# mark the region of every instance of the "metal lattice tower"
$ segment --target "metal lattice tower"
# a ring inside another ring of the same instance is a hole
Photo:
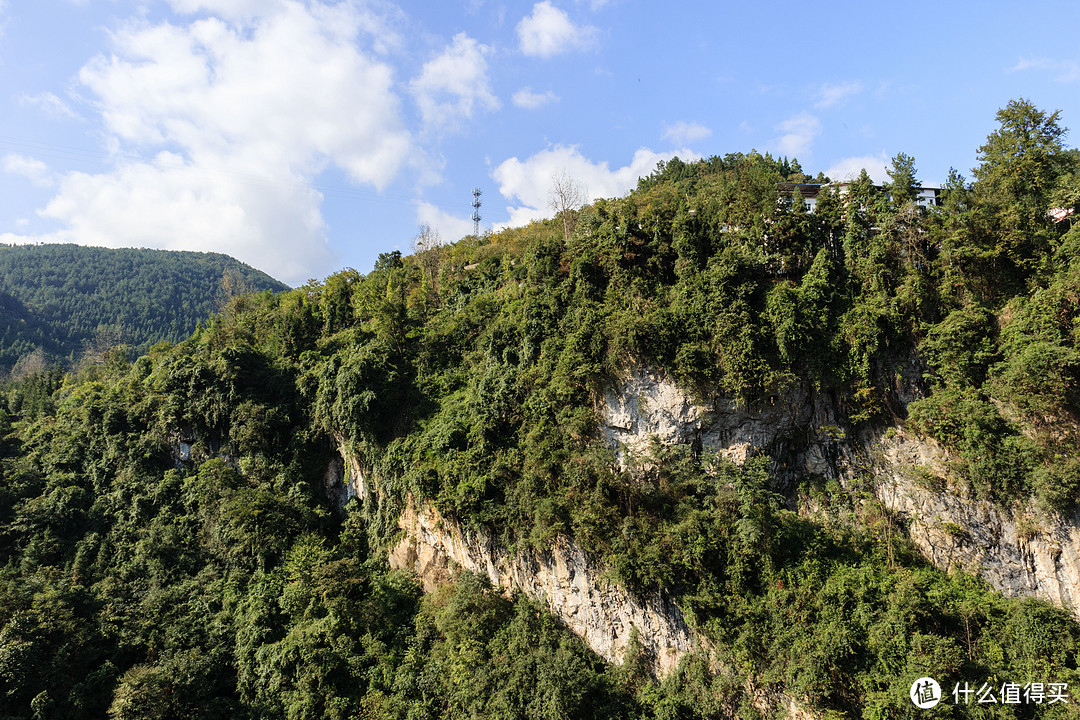
[[[472,203],[474,210],[472,217],[474,224],[474,235],[479,237],[479,230],[481,218],[479,210],[481,206],[480,196],[482,195],[482,190],[476,187],[473,191],[473,195],[474,199]]]

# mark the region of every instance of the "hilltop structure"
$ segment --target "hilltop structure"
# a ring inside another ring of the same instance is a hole
[[[778,191],[781,195],[790,196],[794,194],[797,189],[802,197],[805,209],[809,212],[813,212],[821,192],[825,190],[836,193],[842,198],[848,194],[852,181],[843,181],[824,184],[815,183],[777,182]],[[915,202],[922,207],[935,207],[939,205],[940,187],[916,187]],[[874,185],[877,190],[884,190],[882,185]]]

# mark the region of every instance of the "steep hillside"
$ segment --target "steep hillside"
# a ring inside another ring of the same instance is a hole
[[[935,677],[948,695],[931,716],[1067,717],[1076,703],[954,704],[954,686],[1080,687],[1074,567],[1080,448],[1080,232],[1068,219],[1078,200],[1076,153],[1063,147],[1056,116],[1014,101],[982,150],[974,184],[955,176],[932,207],[916,203],[914,162],[898,155],[886,189],[861,180],[820,190],[812,213],[779,183],[806,183],[799,164],[754,153],[663,165],[625,198],[602,201],[556,219],[406,256],[387,252],[366,276],[350,270],[289,293],[237,296],[188,339],[130,362],[115,352],[74,375],[38,374],[11,388],[4,416],[0,543],[0,713],[9,717],[432,718],[925,717],[908,696],[914,679]]]
[[[37,245],[29,246],[0,246],[0,368],[7,370],[25,356],[24,367],[104,349],[123,342],[141,352],[160,341],[177,342],[190,334],[198,321],[206,319],[220,307],[229,294],[267,290],[278,292],[288,288],[261,272],[222,254],[138,249],[112,249],[65,245]]]

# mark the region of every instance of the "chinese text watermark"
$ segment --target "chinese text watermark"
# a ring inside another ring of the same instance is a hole
[[[988,682],[977,683],[959,682],[954,684],[951,693],[943,694],[940,684],[934,679],[929,677],[921,677],[913,682],[910,688],[909,695],[913,704],[922,709],[931,709],[951,696],[953,704],[985,704],[1019,705],[1023,704],[1050,705],[1060,703],[1069,704],[1068,684],[1057,682],[1031,682],[1022,684],[1014,682],[1004,682],[999,685],[992,685]]]

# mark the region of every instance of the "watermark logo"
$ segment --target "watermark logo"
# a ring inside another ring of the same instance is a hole
[[[951,693],[953,704],[960,705],[979,704],[1008,705],[1033,704],[1038,705],[1069,704],[1068,684],[1055,682],[1030,682],[1022,685],[1015,682],[1004,682],[999,685],[991,685],[988,681],[973,685],[966,682],[956,683]],[[920,709],[931,709],[944,700],[948,695],[943,696],[940,685],[934,678],[922,677],[913,682],[910,688],[909,695],[913,704]]]
[[[928,677],[923,677],[914,681],[911,686],[909,694],[913,704],[921,709],[929,709],[938,705],[942,698],[941,689],[938,683],[935,679]]]
[[[992,686],[985,682],[977,689],[965,681],[963,684],[957,683],[952,692],[956,704],[971,704],[974,696],[974,702],[981,704],[1044,704],[1069,703],[1068,683],[1031,682],[1023,685],[1013,682],[1002,683],[1000,687]]]

